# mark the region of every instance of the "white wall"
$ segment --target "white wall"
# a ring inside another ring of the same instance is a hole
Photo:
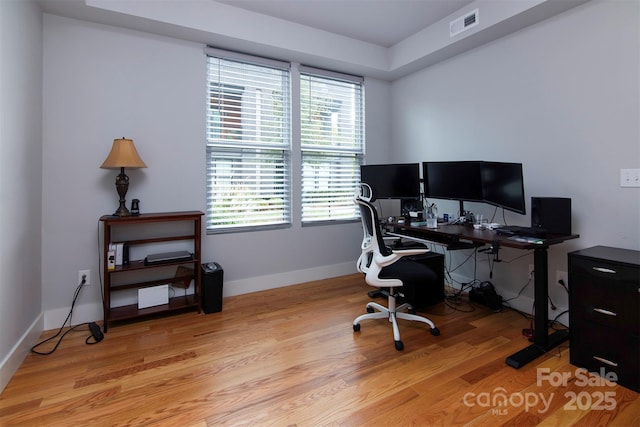
[[[204,112],[204,66],[202,48],[197,45],[44,14],[44,90],[43,151],[44,161],[42,266],[47,273],[43,277],[43,305],[46,328],[57,327],[67,314],[78,279],[78,270],[91,269],[93,282],[80,293],[76,321],[101,319],[98,232],[100,216],[113,213],[118,205],[114,182],[118,171],[99,168],[109,152],[114,138],[126,137],[134,139],[138,152],[149,168],[126,171],[130,178],[127,205],[134,198],[139,198],[142,212],[157,212],[177,210],[201,210],[204,203],[204,153],[204,130],[201,124]]]
[[[527,211],[531,196],[556,196],[572,198],[573,231],[582,237],[550,249],[550,275],[553,284],[556,269],[567,271],[566,252],[595,245],[606,245],[640,250],[640,188],[619,188],[619,168],[640,168],[639,100],[640,28],[638,1],[594,1],[394,82],[392,87],[393,161],[468,159],[523,162]],[[517,260],[519,251],[502,250],[501,257],[506,261],[495,265],[493,282],[505,297],[514,296],[527,280],[527,264],[533,263],[532,256]],[[556,305],[567,307],[566,293],[558,286],[550,286],[550,293]],[[528,225],[531,217],[507,213],[506,218],[509,224]],[[485,255],[479,258],[479,279],[488,280],[488,264]],[[457,204],[437,200],[441,212],[457,212]],[[489,215],[494,212],[491,206],[470,204],[471,209]],[[459,270],[468,277],[474,277],[471,262],[468,268]],[[454,266],[468,254],[454,254]],[[531,306],[528,300],[521,307],[528,311]],[[532,296],[532,286],[528,286],[525,295]],[[496,222],[503,222],[501,213]]]
[[[42,34],[40,9],[32,2],[0,1],[0,106],[0,339],[0,392],[4,388],[42,329],[41,308],[41,261],[40,254],[41,234],[40,225],[41,221],[42,113],[41,101],[42,83]]]
[[[112,213],[118,205],[113,181],[118,171],[98,169],[116,137],[132,137],[147,169],[129,170],[130,184],[127,200],[139,198],[142,212],[185,210],[205,210],[205,58],[204,45],[45,14],[44,20],[44,135],[43,242],[43,295],[46,327],[54,327],[67,313],[80,269],[92,269],[93,285],[84,289],[80,295],[78,318],[101,319],[98,277],[98,220],[101,215]],[[225,271],[224,295],[231,295],[354,272],[362,235],[359,223],[301,228],[298,222],[291,229],[203,236],[202,249],[204,260],[219,262]],[[385,150],[390,132],[388,104],[389,83],[366,79],[367,149],[373,154],[379,149]]]

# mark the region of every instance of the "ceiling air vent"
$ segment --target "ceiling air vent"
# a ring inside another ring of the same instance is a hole
[[[450,38],[473,27],[478,25],[478,8],[450,22]]]

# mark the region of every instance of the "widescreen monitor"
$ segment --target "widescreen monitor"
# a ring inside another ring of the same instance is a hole
[[[409,163],[405,164],[361,165],[361,182],[366,183],[372,188],[373,196],[372,200],[377,199],[419,199],[420,195],[420,176],[419,163]]]
[[[482,162],[481,172],[482,171],[481,179],[484,202],[512,211],[522,214],[526,213],[524,189],[522,163],[488,162]]]
[[[423,162],[424,194],[426,198],[446,199],[462,201],[483,201],[482,188],[480,177],[481,175],[481,161],[435,161],[433,162]]]

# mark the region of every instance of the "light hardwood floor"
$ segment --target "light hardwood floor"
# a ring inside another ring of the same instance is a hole
[[[110,327],[103,341],[95,345],[84,344],[89,331],[71,332],[51,356],[29,355],[0,397],[0,426],[208,426],[231,425],[282,426],[377,426],[538,425],[553,426],[640,425],[640,401],[638,393],[614,384],[601,384],[589,377],[589,385],[570,363],[567,344],[518,370],[504,365],[505,357],[529,344],[520,331],[530,325],[525,316],[510,310],[495,314],[482,306],[459,305],[460,311],[442,303],[424,311],[442,331],[440,336],[431,336],[426,325],[401,321],[400,328],[405,347],[401,353],[394,349],[391,328],[387,320],[364,321],[360,332],[352,332],[352,319],[363,313],[369,288],[358,274],[224,299],[223,312],[205,315],[193,312]],[[563,384],[550,384],[563,374],[568,378]]]

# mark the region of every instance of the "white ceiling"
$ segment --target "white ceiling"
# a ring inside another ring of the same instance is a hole
[[[217,2],[289,21],[385,47],[390,47],[451,14],[474,0],[216,0]]]

